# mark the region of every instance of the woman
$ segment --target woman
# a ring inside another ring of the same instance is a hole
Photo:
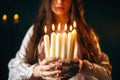
[[[9,80],[17,80],[28,79],[35,80],[33,79],[48,80],[69,80],[67,79],[74,80],[111,80],[111,67],[108,56],[104,53],[101,50],[99,45],[98,38],[93,29],[87,25],[87,24],[84,19],[84,13],[83,6],[81,0],[41,0],[40,9],[38,14],[33,25],[30,28],[26,34],[26,35],[23,41],[20,49],[17,53],[15,58],[12,59],[9,63]],[[76,20],[77,26],[76,30],[77,30],[78,35],[77,36],[77,42],[74,60],[65,59],[53,58],[45,58],[44,43],[43,44],[44,26],[46,25],[48,30],[48,34],[50,35],[52,31],[50,26],[54,23],[57,26],[60,22],[61,24],[61,31],[63,30],[63,26],[67,23],[67,25],[71,25],[74,20]],[[58,63],[52,64],[48,64],[54,61]]]

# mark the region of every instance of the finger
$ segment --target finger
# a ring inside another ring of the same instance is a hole
[[[57,58],[46,58],[39,64],[41,65],[45,65],[51,62],[57,61],[59,59]]]
[[[61,73],[61,71],[60,70],[57,70],[53,71],[45,71],[40,74],[45,77],[51,76],[54,76]]]
[[[41,77],[45,80],[61,80],[61,77],[53,78],[55,77]]]
[[[52,70],[61,65],[59,63],[55,63],[55,64],[44,65],[40,67],[41,72],[42,71],[45,71]]]

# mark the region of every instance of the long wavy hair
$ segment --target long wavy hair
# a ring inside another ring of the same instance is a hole
[[[98,43],[98,38],[95,33],[93,29],[89,26],[88,25],[85,20],[84,17],[84,12],[83,5],[81,0],[72,0],[72,4],[70,12],[70,18],[68,22],[68,26],[70,23],[71,25],[73,21],[76,20],[77,25],[77,29],[76,29],[78,34],[77,39],[78,44],[80,48],[81,52],[83,56],[82,58],[85,59],[87,59],[94,62],[95,61],[99,58],[100,50],[100,49],[101,48],[97,47]],[[48,26],[51,26],[53,22],[54,24],[55,22],[53,15],[53,12],[51,10],[51,0],[41,0],[40,3],[40,8],[38,14],[35,19],[34,24],[34,28],[33,37],[32,35],[31,40],[28,45],[28,48],[26,49],[27,53],[26,58],[27,56],[26,62],[31,63],[29,64],[33,64],[38,61],[38,46],[39,42],[42,38],[44,34],[44,26],[47,25],[47,29],[48,29],[48,34],[52,33],[51,32],[51,28],[49,27]]]

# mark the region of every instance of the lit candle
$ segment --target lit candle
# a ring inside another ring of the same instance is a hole
[[[74,20],[73,24],[74,30],[72,32],[74,39],[74,44],[77,36],[77,32],[75,28],[76,28],[76,22]]]
[[[44,39],[45,51],[45,57],[48,58],[49,56],[50,47],[49,43],[50,45],[49,40],[49,36],[46,34],[44,35]],[[45,33],[46,33],[47,33],[47,29],[46,25],[44,29]]]
[[[74,30],[72,31],[73,39],[73,46],[72,50],[73,48],[72,53],[74,53],[75,49],[76,42],[77,32],[75,28],[76,28],[76,22],[74,20],[73,24]]]
[[[72,59],[73,53],[72,54],[73,50],[72,52],[73,48],[72,50],[73,46],[73,36],[71,32],[68,33],[68,38],[67,51],[67,59]],[[72,30],[72,26],[70,26],[70,32]]]
[[[51,35],[51,40],[50,53],[50,57],[55,57],[55,53],[56,47],[55,48],[56,40],[56,33],[55,32],[52,32]],[[55,25],[53,23],[52,28],[53,31],[55,30]]]
[[[56,36],[56,57],[60,58],[61,54],[60,56],[61,53],[61,49],[62,39],[62,34],[61,34],[58,32]],[[60,31],[60,23],[58,26],[58,31]]]
[[[61,54],[61,58],[64,59],[67,57],[67,34],[64,32],[62,36],[63,36],[62,39],[62,49]],[[67,29],[67,24],[65,24],[64,29],[65,32]]]

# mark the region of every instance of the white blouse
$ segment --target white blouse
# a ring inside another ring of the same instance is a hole
[[[36,64],[32,65],[31,65],[27,63],[25,63],[26,55],[26,49],[29,41],[30,41],[32,34],[33,36],[33,31],[34,25],[32,25],[27,32],[22,42],[21,46],[19,50],[16,54],[15,58],[11,59],[8,65],[9,71],[9,75],[8,80],[28,80],[31,76],[33,72],[33,68],[35,65]],[[79,77],[75,76],[69,80],[73,80],[81,80],[77,78]]]

